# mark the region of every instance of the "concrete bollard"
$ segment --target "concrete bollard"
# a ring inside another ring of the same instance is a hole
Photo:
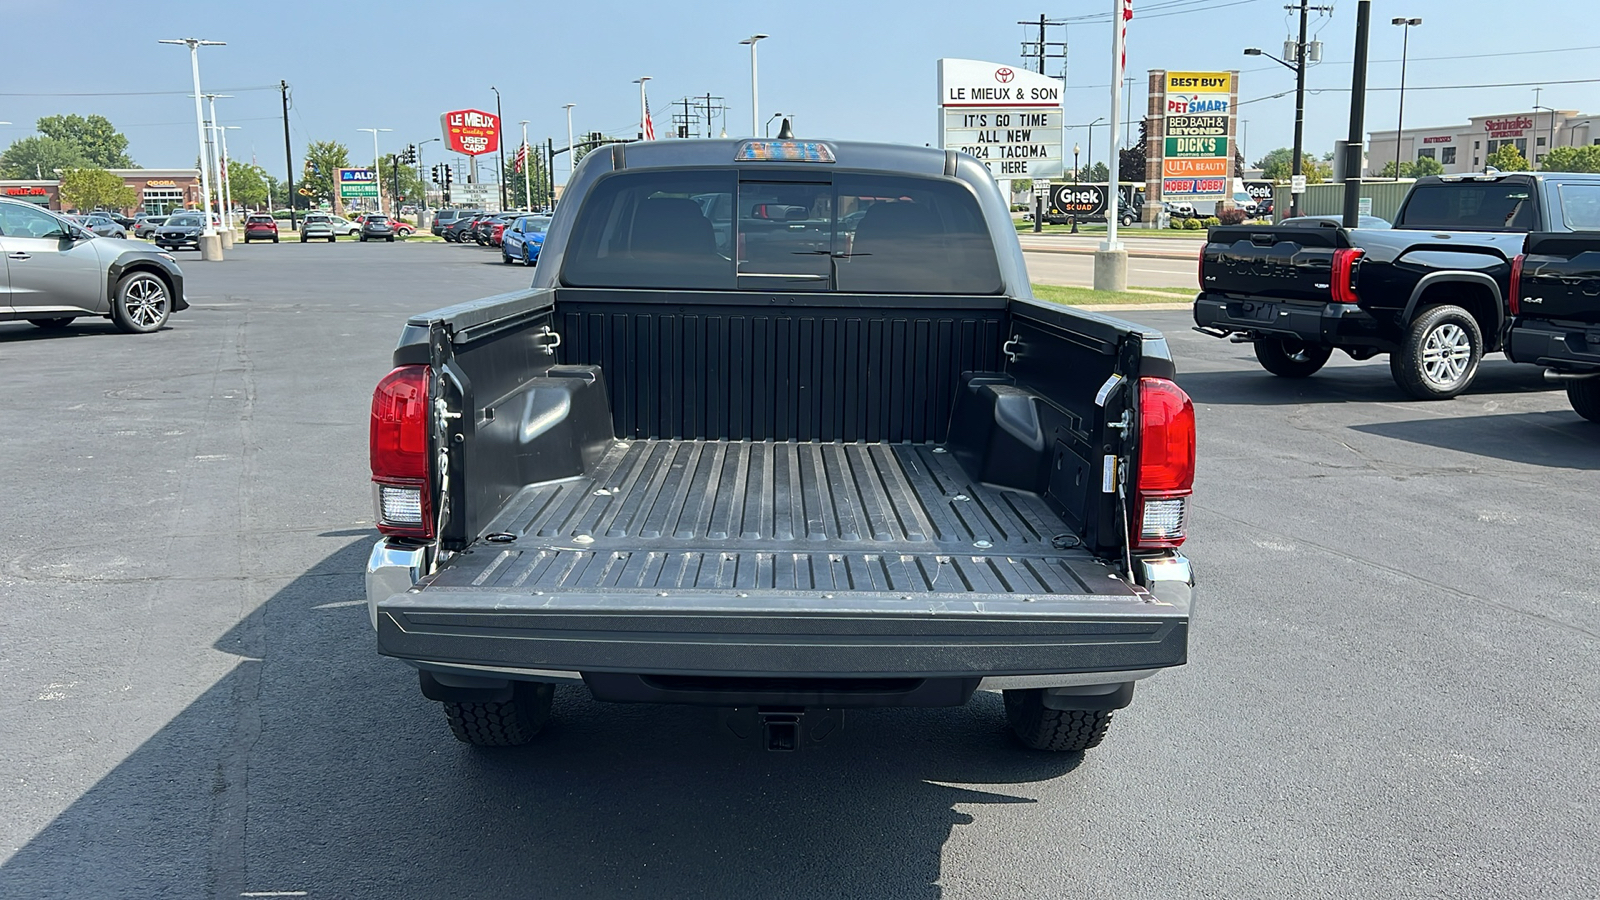
[[[202,234],[199,239],[200,256],[203,261],[220,261],[224,259],[220,236],[214,235],[209,236]]]
[[[218,232],[220,239],[220,245],[223,250],[232,249],[234,244],[233,233],[229,230],[224,229]]]
[[[1128,254],[1126,250],[1096,250],[1094,257],[1094,273],[1093,286],[1095,291],[1120,292],[1127,290]]]

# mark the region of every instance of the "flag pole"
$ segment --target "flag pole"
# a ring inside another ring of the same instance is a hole
[[[527,127],[529,123],[528,119],[520,122],[522,129],[522,145],[519,151],[522,159],[522,173],[524,178],[525,198],[524,209],[532,211],[531,198],[531,174],[530,155],[528,151]]]
[[[1128,255],[1118,237],[1118,228],[1120,215],[1120,149],[1116,145],[1115,139],[1120,123],[1121,92],[1123,72],[1125,67],[1125,31],[1127,21],[1132,18],[1132,0],[1113,0],[1113,43],[1111,63],[1113,74],[1110,90],[1110,133],[1113,151],[1110,155],[1107,222],[1108,226],[1106,239],[1094,254],[1094,290],[1099,291],[1121,292],[1126,290],[1127,282]]]

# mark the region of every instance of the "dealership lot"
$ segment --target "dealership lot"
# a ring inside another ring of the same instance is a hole
[[[0,478],[0,778],[9,788],[0,827],[0,897],[219,896],[278,891],[314,897],[557,896],[1119,897],[1590,896],[1600,895],[1599,783],[1600,595],[1588,557],[1600,539],[1590,500],[1600,492],[1600,437],[1535,370],[1492,358],[1467,396],[1445,404],[1406,402],[1383,363],[1340,361],[1298,383],[1262,373],[1248,347],[1193,334],[1186,311],[1118,312],[1164,331],[1201,417],[1200,476],[1190,544],[1202,590],[1189,667],[1145,683],[1102,747],[1081,759],[1032,755],[1012,746],[997,697],[979,695],[967,708],[852,713],[844,733],[813,753],[768,755],[712,734],[710,714],[688,708],[610,707],[558,691],[554,726],[532,747],[492,754],[457,745],[405,666],[376,657],[362,593],[362,565],[374,536],[365,444],[369,395],[409,314],[527,285],[531,271],[501,264],[498,251],[430,243],[238,246],[221,265],[183,255],[192,306],[156,336],[124,336],[97,319],[52,336],[21,323],[0,324],[0,373],[10,390]]]

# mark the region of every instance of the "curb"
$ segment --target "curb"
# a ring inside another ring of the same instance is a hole
[[[1178,254],[1141,250],[1128,250],[1129,259],[1154,259],[1188,261],[1194,261],[1198,255],[1198,250],[1193,253]],[[1091,248],[1044,248],[1023,246],[1023,253],[1042,253],[1093,256],[1096,251]]]

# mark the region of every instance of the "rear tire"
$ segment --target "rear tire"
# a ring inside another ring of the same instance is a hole
[[[1455,305],[1440,305],[1421,310],[1408,328],[1400,350],[1390,355],[1391,373],[1397,384],[1413,398],[1424,400],[1440,400],[1453,398],[1466,390],[1474,379],[1483,355],[1483,339],[1477,321],[1465,310]]]
[[[1592,422],[1600,423],[1600,376],[1567,383],[1568,398],[1574,410],[1582,417]]]
[[[388,242],[394,242],[395,238],[392,236],[390,236],[386,238],[387,243]]]
[[[336,241],[336,236],[330,235],[326,240],[331,243]]]
[[[513,697],[510,701],[495,703],[468,703],[442,702],[451,731],[458,741],[482,747],[518,746],[528,743],[540,732],[549,719],[553,698],[554,686],[547,683],[513,682]]]
[[[1054,710],[1043,705],[1044,689],[1004,690],[1004,702],[1009,725],[1019,742],[1032,749],[1053,752],[1081,752],[1099,745],[1107,733],[1112,717],[1111,710]]]
[[[54,317],[52,318],[29,319],[28,322],[36,327],[46,331],[57,331],[65,329],[73,321],[72,317]]]
[[[1260,338],[1253,342],[1255,355],[1264,369],[1277,376],[1289,378],[1304,378],[1313,375],[1323,367],[1331,356],[1333,348],[1314,345],[1292,338]]]

